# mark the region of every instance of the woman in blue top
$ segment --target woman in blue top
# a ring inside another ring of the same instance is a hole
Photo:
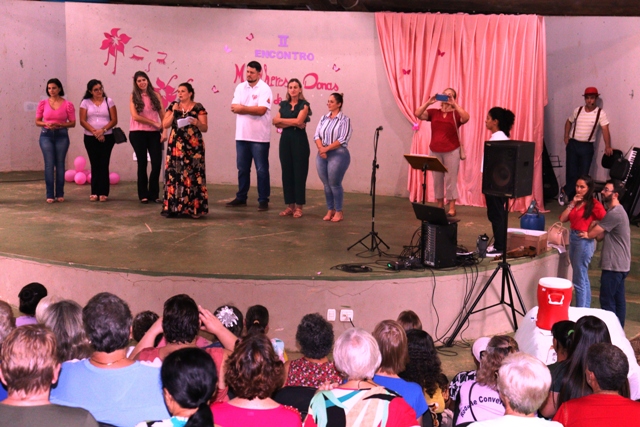
[[[308,171],[310,151],[306,128],[306,123],[310,121],[311,112],[309,102],[304,98],[300,81],[294,78],[289,81],[285,101],[280,102],[280,110],[273,120],[274,126],[282,130],[279,148],[279,153],[282,172],[282,183],[285,202],[288,206],[284,211],[280,212],[280,216],[292,216],[299,219],[302,215],[302,207],[306,203],[305,190]]]
[[[323,116],[318,124],[314,137],[318,152],[316,159],[316,164],[319,176],[324,185],[324,189],[328,212],[323,218],[324,221],[338,222],[343,220],[342,208],[344,191],[342,185],[342,181],[350,162],[350,155],[347,147],[352,131],[349,118],[341,112],[343,101],[343,95],[339,93],[332,93],[327,102],[329,113]]]

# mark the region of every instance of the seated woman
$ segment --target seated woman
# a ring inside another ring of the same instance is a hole
[[[458,398],[458,408],[455,426],[465,426],[477,421],[483,421],[502,417],[506,412],[497,389],[497,373],[505,357],[519,350],[513,345],[510,337],[497,335],[491,338],[487,346],[485,355],[481,356],[480,364],[475,381],[467,381],[461,385]]]
[[[48,306],[42,315],[42,323],[52,331],[53,331],[56,337],[58,349],[58,359],[60,363],[71,360],[78,359],[83,359],[91,356],[93,350],[85,332],[82,317],[82,307],[74,301],[68,300],[64,300],[52,304]]]
[[[426,332],[421,330],[413,329],[406,332],[407,338],[409,360],[404,371],[399,374],[400,378],[410,382],[416,383],[421,386],[428,405],[431,411],[436,414],[442,414],[445,409],[445,400],[443,396],[443,390],[439,385],[438,381],[439,377],[442,373],[441,362],[439,358],[432,337]]]
[[[309,409],[309,414],[304,423],[304,427],[350,427],[354,426],[365,427],[409,427],[420,426],[414,411],[401,396],[390,390],[374,383],[372,379],[382,360],[378,344],[371,334],[359,328],[350,328],[337,339],[333,354],[336,366],[348,379],[345,383],[331,390],[319,391],[312,400]],[[340,402],[339,406],[333,403]]]
[[[343,379],[333,363],[327,357],[331,351],[334,341],[334,334],[332,325],[328,322],[318,313],[304,315],[297,329],[296,339],[303,357],[299,359],[287,361],[285,365],[286,380],[284,386],[301,386],[317,388],[325,382],[334,383],[341,383]]]
[[[246,334],[261,333],[268,334],[269,330],[269,313],[267,308],[261,305],[255,305],[248,308],[245,318]],[[279,359],[284,363],[289,359],[285,351],[285,345],[283,341],[277,338],[272,338],[271,342]]]
[[[169,417],[159,385],[160,377],[160,369],[127,359],[126,355],[132,323],[132,314],[127,304],[115,295],[104,292],[93,296],[83,309],[83,321],[87,335],[95,351],[90,358],[77,361],[64,362],[58,383],[51,393],[51,401],[56,404],[83,408],[89,411],[99,422],[119,426],[133,426],[142,421],[164,419]]]
[[[140,361],[154,362],[158,367],[166,357],[178,349],[197,347],[197,339],[200,328],[201,316],[199,308],[195,301],[186,294],[179,294],[168,299],[164,305],[163,316],[156,321],[138,344],[129,357]],[[219,383],[220,390],[217,395],[218,401],[223,401],[227,399],[227,391],[224,381],[223,365],[229,352],[223,348],[207,348],[206,352],[212,357],[218,369]],[[220,323],[218,319],[209,312],[209,316],[203,324],[206,330],[217,335],[232,348],[236,338]],[[160,333],[164,334],[166,345],[162,347],[153,347],[153,342]]]
[[[604,342],[610,344],[611,338],[607,325],[600,319],[594,316],[584,316],[576,322],[575,331],[569,343],[568,355],[567,359],[560,363],[554,373],[548,399],[540,410],[541,414],[547,418],[552,418],[561,404],[569,400],[589,395],[593,392],[586,381],[585,372],[587,351],[591,345]]]
[[[0,300],[0,349],[2,348],[2,344],[5,339],[11,332],[15,327],[15,318],[13,314],[13,311],[10,305],[4,301]],[[0,383],[0,402],[7,398],[7,392],[5,387]]]
[[[407,337],[405,332],[401,325],[396,321],[392,320],[386,320],[379,323],[374,330],[373,335],[378,343],[382,357],[381,365],[372,380],[377,384],[385,387],[401,395],[405,400],[414,410],[419,420],[428,408],[422,388],[419,384],[402,379],[398,374],[405,370],[406,365],[409,360]]]
[[[7,388],[8,396],[0,405],[0,420],[4,420],[2,425],[31,426],[98,427],[97,423],[93,416],[84,409],[61,406],[50,403],[49,396],[52,384],[56,383],[60,370],[60,365],[57,358],[57,349],[55,335],[42,325],[27,325],[13,330],[7,337],[2,345],[0,364],[0,378]]]
[[[223,403],[215,403],[212,408],[215,419],[215,425],[219,427],[250,427],[254,426],[269,427],[295,427],[301,425],[300,415],[296,410],[279,404],[270,398],[274,391],[281,387],[284,381],[284,367],[282,362],[278,359],[268,338],[263,334],[251,334],[243,338],[235,347],[225,366],[226,381],[235,394],[235,398]]]
[[[27,284],[22,288],[18,296],[19,298],[19,311],[24,314],[16,318],[16,326],[21,326],[29,324],[37,324],[38,322],[35,316],[37,306],[42,299],[47,296],[47,289],[42,284],[35,282]]]
[[[208,402],[212,399],[217,387],[217,375],[216,368],[210,356],[204,351],[198,348],[184,348],[175,351],[166,357],[161,369],[162,386],[166,405],[172,415],[170,419],[151,423],[147,422],[138,423],[138,427],[213,427],[213,417]]]

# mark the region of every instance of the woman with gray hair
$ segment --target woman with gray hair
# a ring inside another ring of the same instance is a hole
[[[530,355],[520,352],[507,356],[503,361],[498,372],[497,383],[498,392],[505,407],[505,413],[503,417],[471,424],[475,427],[507,427],[511,426],[528,427],[562,427],[559,423],[546,420],[535,416],[537,411],[546,399],[551,382],[551,375],[549,370],[541,361]]]
[[[363,427],[403,427],[418,426],[415,412],[399,395],[374,383],[372,379],[381,363],[382,359],[378,344],[371,334],[360,328],[351,328],[344,332],[336,342],[333,353],[335,365],[348,379],[345,383],[331,390],[319,391],[312,400],[309,409],[309,414],[304,423],[304,427],[350,427],[357,424]]]

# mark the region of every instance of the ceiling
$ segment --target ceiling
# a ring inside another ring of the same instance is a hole
[[[291,10],[332,11],[373,12],[387,11],[402,12],[428,12],[486,14],[534,14],[546,16],[640,16],[640,6],[637,0],[465,0],[302,0],[137,0],[105,0],[110,3],[118,3],[175,6],[233,8]]]

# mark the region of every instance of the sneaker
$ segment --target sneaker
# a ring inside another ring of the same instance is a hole
[[[567,196],[563,188],[561,190],[558,197],[558,202],[560,206],[564,206],[566,202]]]
[[[258,211],[267,211],[269,209],[268,202],[259,202]],[[246,206],[246,203],[245,204]]]
[[[495,257],[502,256],[502,251],[498,250],[492,245],[487,248],[486,256],[489,257]]]
[[[247,205],[246,200],[241,200],[237,198],[236,198],[230,202],[226,203],[226,207],[246,207]]]

